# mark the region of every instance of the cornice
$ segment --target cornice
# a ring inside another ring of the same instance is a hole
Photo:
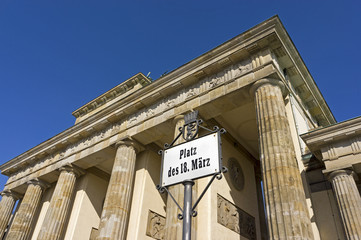
[[[83,138],[89,134],[89,132],[99,131],[114,122],[125,118],[141,109],[154,103],[161,98],[165,98],[185,87],[197,82],[200,78],[212,74],[227,64],[232,63],[232,57],[240,52],[250,55],[259,50],[258,42],[275,33],[280,24],[282,29],[285,31],[278,17],[278,15],[273,17],[226,42],[202,55],[172,71],[164,76],[149,84],[145,80],[143,87],[132,92],[125,97],[120,97],[115,101],[91,115],[83,119],[73,126],[60,133],[7,162],[0,166],[1,173],[9,175],[9,171],[17,166],[25,165],[35,161],[47,155],[50,155]],[[82,111],[83,107],[92,104],[108,94],[112,94],[114,89],[123,86],[120,83],[119,85],[80,108],[74,112]],[[291,42],[286,32],[282,34],[287,36],[286,41]],[[138,74],[142,79],[147,78],[142,74]]]
[[[91,113],[102,106],[111,101],[116,101],[126,97],[131,90],[132,90],[139,84],[140,87],[143,87],[151,83],[151,80],[149,79],[141,73],[138,73],[120,84],[113,88],[91,101],[74,111],[72,115],[77,118],[77,123],[79,118]]]
[[[322,112],[319,116],[315,116],[322,126],[325,126],[336,123],[336,121],[331,111],[317,85],[309,71],[297,49],[285,28],[279,18],[277,16],[277,22],[276,29],[279,40],[285,48],[288,53],[293,64],[300,73],[306,85],[308,90],[316,101],[316,103]]]
[[[357,117],[346,121],[335,124],[325,127],[313,130],[304,134],[300,135],[300,136],[307,145],[312,151],[319,149],[323,146],[328,145],[336,141],[346,140],[352,137],[361,135],[361,117]]]

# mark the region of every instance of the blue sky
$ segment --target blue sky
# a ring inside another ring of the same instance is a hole
[[[175,1],[150,0],[146,1],[31,1],[1,0],[0,5],[0,100],[2,107],[0,122],[1,129],[0,152],[0,164],[11,159],[73,125],[75,120],[71,112],[138,72],[151,73],[151,78],[156,79],[163,73],[174,69],[274,15],[278,14],[335,116],[338,122],[361,115],[361,77],[359,72],[361,53],[361,1]],[[1,189],[8,177],[0,176]]]

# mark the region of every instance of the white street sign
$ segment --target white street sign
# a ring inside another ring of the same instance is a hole
[[[188,180],[192,180],[214,174],[221,171],[221,144],[219,131],[206,136],[187,142],[178,145],[163,151],[163,155],[161,179],[161,183],[162,187],[173,185]]]

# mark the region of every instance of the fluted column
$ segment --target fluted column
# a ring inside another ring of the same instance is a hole
[[[177,206],[169,195],[167,199],[166,212],[165,237],[163,238],[165,239],[173,240],[182,239],[182,222],[178,218],[179,210]],[[183,184],[178,184],[168,188],[169,191],[181,207],[183,206],[184,194]],[[179,115],[174,119],[175,127],[174,138],[179,134],[179,128],[184,126],[184,115]],[[177,145],[185,141],[181,136],[173,145]]]
[[[353,172],[350,170],[338,170],[333,172],[329,176],[329,180],[331,181],[338,205],[342,218],[343,224],[347,238],[348,239],[361,239],[361,198],[354,179],[352,175]]]
[[[1,198],[0,207],[0,238],[1,240],[7,227],[16,201],[19,197],[18,195],[10,190],[6,190],[2,192],[1,191],[2,200]]]
[[[255,95],[255,99],[259,137],[260,157],[264,187],[265,202],[268,222],[269,237],[272,239],[313,239],[311,224],[308,213],[304,191],[299,170],[297,164],[290,128],[286,114],[282,91],[283,85],[281,81],[273,79],[263,79],[256,82],[253,86],[251,90]]]
[[[68,210],[73,195],[76,178],[82,174],[82,172],[78,167],[68,165],[60,168],[60,175],[51,199],[50,204],[44,219],[38,238],[38,240],[51,240],[60,239],[62,236],[62,232],[67,218]]]
[[[116,145],[117,149],[115,159],[106,195],[101,217],[99,228],[99,235],[96,240],[110,240],[117,239],[121,240],[126,238],[128,220],[130,209],[130,203],[133,190],[133,181],[135,172],[136,152],[136,147],[134,141],[121,141]]]
[[[36,210],[39,204],[43,191],[48,185],[45,183],[37,179],[35,179],[28,182],[28,186],[25,194],[22,200],[19,208],[16,213],[8,234],[7,235],[7,239],[14,240],[18,240],[27,239],[29,236],[31,224]]]

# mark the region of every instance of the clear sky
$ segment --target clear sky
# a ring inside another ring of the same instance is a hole
[[[1,0],[0,5],[0,101],[2,105],[0,120],[1,131],[0,146],[0,164],[5,162],[72,126],[75,120],[71,113],[76,109],[140,71],[146,74],[151,71],[151,78],[156,79],[163,73],[174,69],[274,15],[278,14],[335,116],[338,122],[361,115],[361,78],[360,73],[361,45],[361,4],[359,0],[351,1],[228,1],[173,1],[169,0],[125,1],[37,1]],[[0,176],[0,192],[8,177]]]

